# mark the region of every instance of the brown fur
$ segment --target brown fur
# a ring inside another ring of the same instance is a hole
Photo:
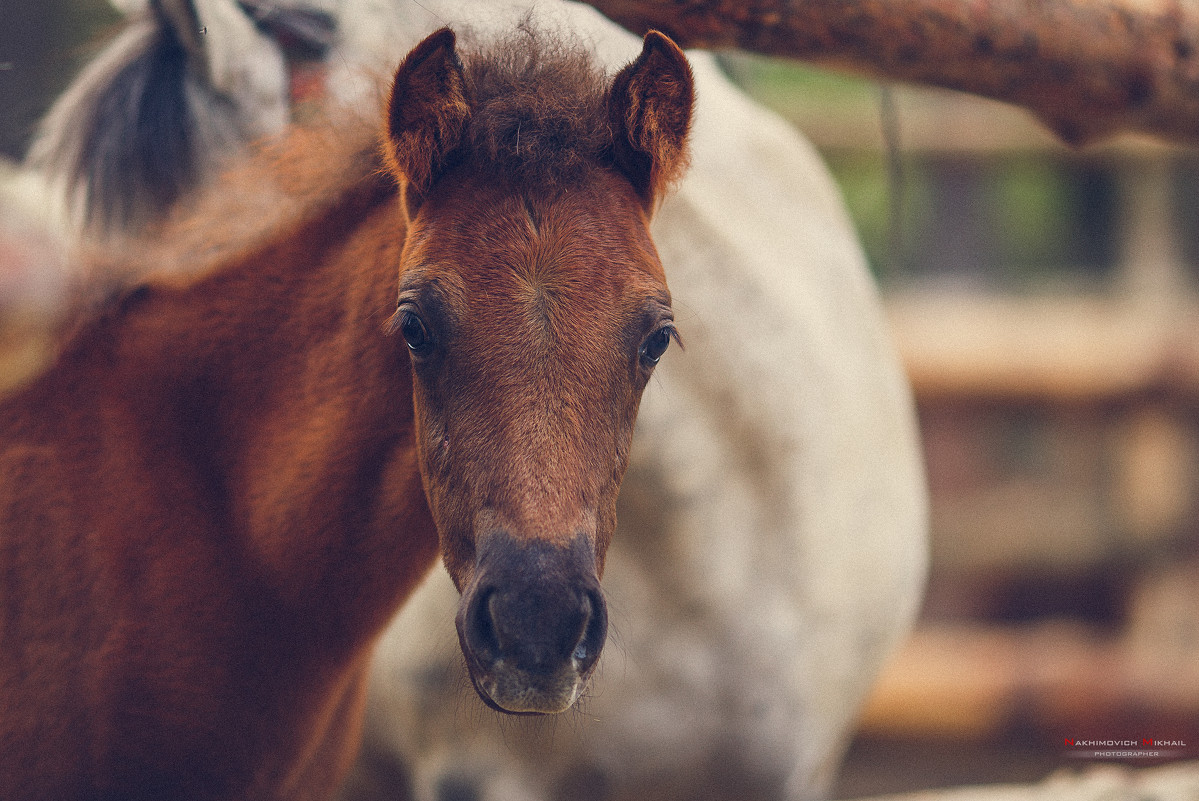
[[[358,169],[339,181],[321,136],[300,133],[269,162],[246,168],[242,182],[266,175],[298,192],[260,238],[243,234],[209,242],[220,259],[196,279],[148,283],[81,326],[50,370],[0,405],[0,797],[10,799],[318,799],[332,793],[357,748],[366,667],[376,636],[440,552],[464,595],[458,630],[483,699],[511,711],[549,711],[572,701],[599,653],[606,623],[598,582],[640,392],[652,371],[645,344],[669,327],[669,295],[647,231],[648,207],[639,185],[674,168],[650,163],[648,172],[602,157],[585,167],[586,181],[536,190],[518,172],[476,171],[478,152],[457,149],[478,105],[464,97],[452,33],[442,30],[417,47],[397,72],[394,95],[408,97],[405,109],[389,105],[386,140],[394,175],[369,173],[361,147],[347,148]],[[414,314],[422,317],[435,345],[409,354]],[[399,204],[394,187],[415,175],[428,181]],[[650,109],[640,116],[680,119],[676,109]],[[666,79],[686,68],[676,48]],[[187,249],[190,236],[185,229],[171,245]],[[645,96],[618,101],[646,108]]]
[[[500,50],[501,58],[487,58],[483,51],[468,51],[463,58],[468,91],[473,107],[468,134],[473,170],[516,176],[528,182],[561,184],[582,178],[589,168],[604,160],[612,148],[613,135],[606,109],[607,79],[581,43],[555,38],[527,25],[518,29]]]

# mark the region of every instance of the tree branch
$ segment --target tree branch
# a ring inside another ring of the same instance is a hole
[[[589,0],[592,5],[618,23],[639,33],[654,27],[665,32],[687,47],[736,48],[799,59],[886,79],[951,88],[1009,102],[1029,110],[1067,142],[1078,146],[1121,132],[1147,133],[1174,140],[1199,143],[1199,4],[1186,0]]]

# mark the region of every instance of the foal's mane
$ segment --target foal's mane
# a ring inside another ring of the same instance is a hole
[[[324,113],[319,119],[293,127],[280,138],[256,144],[248,154],[210,182],[195,197],[180,204],[160,227],[147,236],[103,245],[84,254],[92,278],[100,286],[87,288],[93,297],[118,295],[121,289],[154,276],[174,280],[204,274],[286,234],[288,230],[336,207],[341,200],[368,181],[390,188],[381,195],[394,193],[394,183],[381,173],[377,142],[378,120],[344,107]]]
[[[395,187],[380,154],[384,98],[389,81],[379,78],[377,101],[356,109],[333,103],[311,122],[295,126],[279,139],[259,144],[189,201],[182,202],[155,235],[85,254],[106,295],[151,275],[165,273],[199,275],[285,233],[289,228],[337,205],[339,200],[371,180]],[[613,144],[606,103],[607,77],[589,48],[568,34],[539,29],[527,20],[506,36],[481,42],[468,32],[460,50],[472,115],[460,159],[469,169],[521,184],[551,189],[577,181],[592,167],[605,161]]]

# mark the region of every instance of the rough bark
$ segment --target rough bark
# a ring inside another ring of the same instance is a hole
[[[1031,111],[1068,143],[1082,145],[1119,132],[1137,132],[1189,143],[1199,142],[1199,4],[1191,0],[589,0],[597,9],[634,32],[659,28],[687,47],[733,48],[800,59],[887,79],[951,88],[1013,103]]]

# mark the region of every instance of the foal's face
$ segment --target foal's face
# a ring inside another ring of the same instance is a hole
[[[427,496],[441,535],[445,564],[463,596],[457,627],[475,684],[486,701],[510,712],[555,712],[570,706],[595,664],[606,633],[606,613],[598,579],[615,524],[616,495],[625,470],[640,395],[675,332],[663,271],[648,236],[646,215],[630,184],[613,172],[597,169],[590,180],[553,198],[522,196],[454,172],[442,179],[411,222],[403,260],[395,328],[408,347],[413,365],[418,449]]]
[[[683,168],[693,95],[691,74],[683,53],[661,33],[647,33],[640,56],[616,75],[593,106],[562,81],[577,66],[553,72],[530,92],[527,73],[490,97],[499,106],[481,114],[478,78],[499,67],[499,61],[468,74],[459,60],[454,32],[443,28],[415,47],[398,68],[387,108],[386,157],[401,185],[408,226],[401,262],[399,306],[392,325],[411,353],[418,455],[428,501],[440,533],[443,559],[462,595],[456,625],[472,680],[485,701],[504,712],[531,713],[561,712],[574,702],[595,665],[606,636],[606,607],[598,582],[615,523],[616,492],[625,470],[639,398],[657,362],[675,335],[665,280],[647,231],[649,210]],[[549,138],[541,144],[542,170],[528,171],[528,136],[548,121]],[[530,120],[522,150],[519,125]],[[589,136],[597,131],[607,138],[597,145]]]

